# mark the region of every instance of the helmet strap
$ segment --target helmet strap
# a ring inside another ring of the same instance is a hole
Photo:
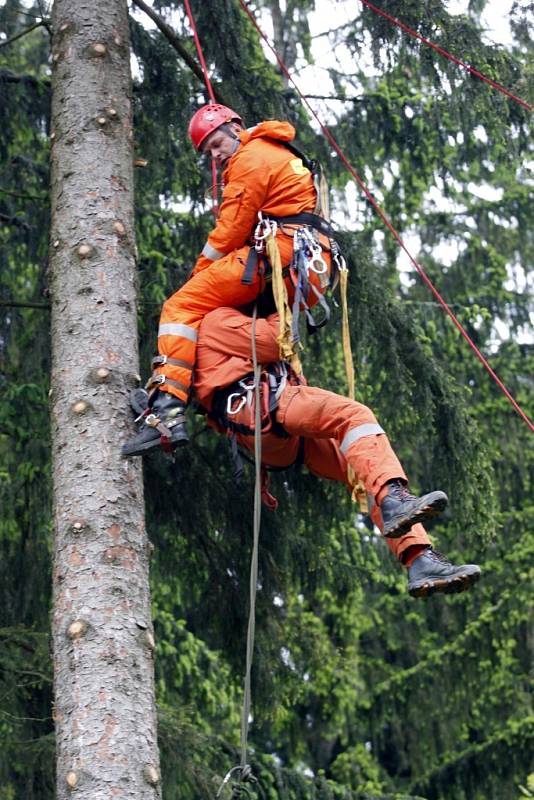
[[[222,131],[233,139],[239,141],[239,139],[237,135],[230,127],[229,123],[223,123],[220,127],[219,125],[219,130],[223,130]]]

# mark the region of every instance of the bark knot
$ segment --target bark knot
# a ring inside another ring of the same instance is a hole
[[[157,785],[159,783],[160,779],[159,771],[152,765],[146,765],[143,770],[143,776],[148,783],[153,786]]]
[[[80,258],[86,258],[92,254],[94,248],[89,243],[84,243],[79,245],[76,251]]]
[[[67,630],[68,637],[72,640],[76,640],[80,638],[86,631],[88,627],[87,623],[82,620],[76,620],[70,624]]]
[[[84,518],[80,518],[73,521],[71,525],[71,531],[75,534],[81,533],[83,529],[87,527],[87,522]]]
[[[72,412],[77,415],[81,415],[87,412],[90,407],[88,403],[83,400],[78,400],[80,401],[75,402],[71,407]]]
[[[73,770],[72,770],[67,773],[65,780],[67,785],[70,790],[75,789],[78,784],[79,778],[78,774]]]
[[[106,55],[108,51],[107,46],[103,43],[95,43],[92,47],[92,52],[94,56],[98,57],[102,57]]]
[[[105,367],[99,367],[94,371],[94,375],[95,379],[98,383],[103,383],[107,381],[111,373],[109,369]]]

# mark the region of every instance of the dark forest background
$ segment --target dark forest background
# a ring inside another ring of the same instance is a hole
[[[534,796],[533,448],[531,434],[415,273],[398,274],[398,246],[360,194],[356,213],[344,193],[349,176],[325,139],[315,130],[292,87],[269,61],[237,0],[193,0],[192,5],[215,88],[251,124],[265,118],[288,118],[298,129],[298,145],[321,160],[331,181],[333,208],[351,221],[341,237],[350,267],[351,329],[359,399],[372,407],[387,430],[417,492],[440,486],[451,496],[450,512],[430,529],[436,547],[453,560],[480,562],[484,576],[473,592],[414,601],[407,595],[405,574],[342,489],[295,470],[272,477],[280,511],[263,515],[250,756],[261,785],[256,797],[301,800],[415,798],[430,800],[513,800]],[[351,23],[338,25],[332,0],[331,52],[347,47],[347,68],[332,60],[328,124],[353,166],[368,180],[400,234],[420,236],[417,259],[521,406],[532,416],[534,355],[529,317],[532,306],[534,156],[530,112],[354,2]],[[50,351],[47,289],[50,72],[50,4],[5,0],[0,8],[0,800],[50,800],[54,797],[52,680],[49,644],[51,519],[48,402]],[[145,471],[149,536],[154,545],[152,587],[157,643],[156,672],[165,799],[209,800],[226,771],[237,762],[246,630],[253,485],[252,468],[237,487],[228,445],[192,416],[193,443],[172,462],[155,457]],[[160,304],[184,279],[213,224],[208,201],[211,169],[193,151],[187,136],[188,119],[205,98],[203,85],[170,41],[137,9],[131,8],[136,154],[136,203],[139,282],[139,330],[144,378],[153,352]],[[377,0],[378,5],[529,102],[534,103],[533,3],[514,2],[511,13],[513,45],[488,44],[480,19],[485,0],[466,1],[464,14],[451,16],[442,0]],[[314,41],[307,22],[314,0],[260,0],[251,9],[274,21],[276,47],[294,74],[313,61]],[[308,379],[336,391],[345,391],[338,308],[331,325],[307,343],[303,358]],[[182,3],[154,1],[153,8],[174,27],[177,43],[197,60]]]

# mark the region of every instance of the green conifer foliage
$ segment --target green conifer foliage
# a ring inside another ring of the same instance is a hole
[[[454,560],[480,561],[484,575],[476,590],[456,597],[413,601],[406,594],[406,577],[343,490],[298,470],[271,476],[280,511],[262,518],[250,758],[261,787],[250,796],[289,800],[500,800],[520,797],[533,767],[532,655],[533,447],[530,433],[412,269],[399,280],[398,246],[359,194],[357,228],[340,236],[351,268],[350,304],[358,399],[372,407],[389,434],[417,491],[440,485],[451,494],[451,511],[430,528],[436,546]],[[520,405],[532,416],[533,347],[525,333],[532,301],[527,282],[533,251],[531,114],[357,3],[352,21],[328,36],[333,51],[344,44],[353,58],[350,69],[330,72],[336,97],[328,123],[355,168],[364,176],[402,236],[419,236],[414,254]],[[47,652],[49,594],[48,319],[46,290],[49,40],[45,25],[0,49],[0,303],[34,303],[33,307],[0,306],[2,345],[0,419],[1,484],[0,731],[0,800],[52,798],[52,729]],[[169,800],[211,800],[227,770],[238,762],[239,722],[247,615],[253,484],[252,470],[235,486],[227,441],[205,430],[203,417],[192,417],[192,445],[174,460],[153,459],[146,475],[149,533],[154,546],[152,571],[164,795]],[[136,197],[142,363],[146,379],[154,350],[159,305],[186,277],[214,221],[209,211],[210,165],[196,156],[186,136],[189,117],[208,95],[168,40],[132,5],[131,36],[137,67],[134,90],[137,171]],[[236,0],[193,1],[192,5],[214,86],[250,125],[270,116],[290,119],[297,127],[299,145],[325,162],[338,211],[347,206],[347,173],[325,140],[318,136],[292,89],[265,56],[255,32]],[[470,3],[463,15],[451,16],[442,0],[387,1],[383,8],[532,103],[532,23],[520,3],[513,7],[514,45],[490,46],[480,32],[484,2]],[[262,2],[253,11],[282,16],[277,36],[292,68],[311,58],[313,40],[305,14],[315,4]],[[332,324],[307,343],[303,357],[309,381],[344,391],[338,310]],[[6,40],[49,14],[42,4],[9,0],[0,7],[0,32]],[[196,52],[182,2],[154,2],[193,58]],[[503,339],[495,333],[501,322],[508,328]]]

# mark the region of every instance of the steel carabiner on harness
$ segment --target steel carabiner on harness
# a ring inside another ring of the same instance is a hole
[[[265,241],[269,235],[276,236],[278,226],[276,222],[263,217],[262,211],[258,211],[258,221],[254,233],[254,247],[256,252],[260,253],[264,251]]]

